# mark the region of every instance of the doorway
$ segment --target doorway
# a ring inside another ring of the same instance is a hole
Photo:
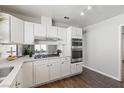
[[[121,63],[121,70],[120,68],[121,75],[121,79],[122,85],[124,81],[124,25],[122,25],[121,28],[121,43],[120,41],[121,45],[120,43],[121,51],[121,61],[120,59]],[[123,86],[124,86],[124,85],[123,85]]]

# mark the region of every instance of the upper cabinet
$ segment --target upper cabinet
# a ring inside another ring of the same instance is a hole
[[[23,21],[15,17],[8,14],[2,13],[0,13],[1,18],[0,19],[0,43],[23,43],[23,33],[24,35],[23,30]]]
[[[24,22],[24,43],[27,44],[33,44],[34,42],[34,24],[30,22]]]
[[[57,27],[51,26],[47,26],[47,37],[50,38],[57,38]]]
[[[82,38],[82,29],[80,28],[74,27],[70,27],[70,28],[72,32],[72,37],[77,37]]]
[[[10,21],[10,29],[11,33],[10,31],[11,35],[11,42],[14,43],[23,43],[23,33],[24,35],[23,30],[23,21],[13,16],[11,16]]]
[[[67,30],[64,28],[62,28],[58,27],[58,30],[57,37],[64,43],[68,42],[67,41]]]
[[[48,26],[52,26],[52,18],[51,17],[41,16],[41,24]]]
[[[0,19],[0,43],[6,43],[10,42],[10,26],[8,25],[10,25],[9,21],[10,23],[9,19],[10,21],[10,16],[8,14],[0,13],[1,18]]]
[[[57,36],[57,27],[52,26],[48,26],[40,24],[34,23],[34,36],[39,36],[37,37],[41,36],[39,37],[44,37],[47,38],[45,37],[50,38],[56,38]]]
[[[34,24],[34,36],[37,36],[46,37],[46,26],[44,25],[39,24],[35,23]]]
[[[20,19],[5,13],[0,13],[0,43],[7,43],[24,44],[34,44],[34,39],[39,39],[50,40],[54,40],[56,41],[60,39],[60,41],[56,43],[67,44],[71,44],[70,41],[70,39],[71,37],[82,38],[82,30],[81,28],[73,27],[69,27],[68,29],[54,26],[51,26],[52,24],[51,18],[45,17],[40,18],[42,19],[41,22],[42,24],[28,22],[24,22],[24,21]],[[66,32],[70,32],[69,34]],[[48,24],[50,25],[47,25]],[[69,30],[71,31],[68,31]]]

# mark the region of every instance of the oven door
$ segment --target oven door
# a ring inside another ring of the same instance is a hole
[[[72,52],[72,59],[71,63],[82,62],[82,49],[74,49],[73,47]]]
[[[74,47],[78,47],[82,46],[82,39],[72,39],[72,46]]]

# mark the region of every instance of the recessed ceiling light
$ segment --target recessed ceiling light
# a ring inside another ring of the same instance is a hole
[[[90,10],[93,8],[90,6],[89,5],[87,9]]]
[[[81,12],[80,15],[83,16],[84,14],[84,12]]]

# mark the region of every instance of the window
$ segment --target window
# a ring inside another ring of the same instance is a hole
[[[11,47],[12,49],[12,55],[14,56],[18,55],[16,53],[16,45],[0,45],[0,58],[7,58],[10,54],[11,56]]]
[[[38,44],[40,45],[35,45],[35,51],[41,52],[39,51],[46,52],[47,50],[47,45],[43,44],[42,45]]]

